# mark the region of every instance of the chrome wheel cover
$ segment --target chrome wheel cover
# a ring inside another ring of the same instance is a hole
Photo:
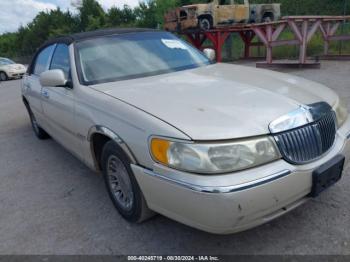
[[[121,160],[113,155],[109,157],[107,164],[107,173],[109,186],[114,197],[114,198],[118,203],[121,208],[126,211],[130,211],[133,207],[134,200],[134,196],[131,181],[129,175],[125,166]]]

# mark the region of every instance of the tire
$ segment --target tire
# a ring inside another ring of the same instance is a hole
[[[50,137],[48,133],[43,129],[40,127],[30,107],[26,102],[25,105],[27,109],[30,119],[30,120],[34,133],[38,139],[43,140],[49,139]]]
[[[7,81],[8,79],[8,77],[6,73],[1,71],[0,74],[0,81]]]
[[[129,159],[114,141],[110,141],[104,146],[101,158],[101,164],[105,183],[109,196],[115,207],[124,219],[133,223],[140,223],[155,215],[155,213],[149,209],[142,193],[131,169],[131,163]]]
[[[204,30],[202,31],[207,31],[213,28],[213,22],[212,18],[208,17],[203,17],[199,19],[198,23],[199,29]]]
[[[263,17],[262,22],[265,23],[269,23],[274,21],[274,18],[272,14],[265,14]]]

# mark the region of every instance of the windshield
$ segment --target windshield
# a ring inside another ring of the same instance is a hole
[[[131,79],[162,74],[177,71],[195,68],[210,64],[210,61],[199,51],[180,39],[169,33],[165,32],[144,32],[142,33],[134,33],[115,36],[111,36],[78,42],[76,45],[78,72],[81,82],[87,85]]]
[[[16,63],[11,60],[6,58],[0,58],[0,65],[7,65],[14,64]]]

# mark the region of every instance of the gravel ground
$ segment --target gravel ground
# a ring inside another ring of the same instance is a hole
[[[92,172],[54,141],[39,141],[33,135],[25,109],[21,102],[20,93],[20,81],[0,82],[0,245],[0,254],[152,254],[290,254],[350,254],[350,178],[348,169],[342,181],[315,200],[309,202],[290,213],[272,222],[246,232],[228,236],[219,236],[201,232],[160,216],[140,225],[133,225],[124,221],[114,209],[108,197],[101,177]],[[321,70],[309,70],[287,71],[290,73],[320,82],[329,86],[350,102],[350,62],[324,62]]]

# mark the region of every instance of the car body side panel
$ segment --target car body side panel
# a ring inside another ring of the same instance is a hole
[[[82,138],[81,143],[82,150],[84,151],[84,158],[90,167],[93,167],[95,163],[91,150],[91,137],[94,133],[90,130],[96,126],[105,127],[112,131],[122,139],[134,155],[138,164],[145,166],[152,166],[153,161],[148,153],[148,141],[150,134],[181,138],[189,140],[189,138],[175,128],[152,116],[140,110],[121,101],[115,99],[88,87],[79,86],[79,96],[76,100],[77,134]]]
[[[247,21],[249,17],[249,7],[244,5],[218,5],[214,7],[213,11],[214,10],[213,14],[214,20],[214,26],[221,24],[237,23]]]
[[[46,130],[58,140],[68,149],[79,155],[80,149],[77,145],[78,145],[78,138],[76,133],[75,108],[75,100],[74,96],[75,90],[67,89],[63,87],[43,87],[43,92],[47,92],[50,98],[46,98],[44,95],[42,98],[43,111],[49,125],[48,126],[49,130]]]
[[[41,95],[42,88],[39,80],[39,76],[33,74],[29,76],[25,75],[23,79],[22,90],[22,94],[26,99],[28,102],[30,106],[30,108],[34,114],[40,126],[44,128],[47,128],[48,123],[43,113],[42,102],[42,93]]]

